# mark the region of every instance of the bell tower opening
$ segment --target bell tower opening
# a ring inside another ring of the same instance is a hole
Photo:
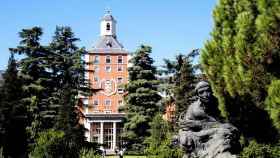
[[[106,28],[107,31],[110,31],[110,23],[107,23]]]

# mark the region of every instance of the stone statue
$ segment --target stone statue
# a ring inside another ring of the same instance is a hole
[[[188,107],[187,111],[182,113],[179,119],[179,132],[175,139],[179,142],[178,143],[185,153],[183,158],[235,158],[236,156],[232,154],[239,150],[239,131],[232,125],[228,123],[222,123],[220,116],[220,112],[217,107],[217,99],[212,95],[212,91],[210,85],[206,81],[202,81],[197,84],[195,89],[196,93],[198,99]]]

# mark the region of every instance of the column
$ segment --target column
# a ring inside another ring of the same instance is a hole
[[[102,145],[104,141],[102,140],[104,140],[103,137],[104,133],[103,135],[104,131],[104,122],[100,122],[100,142]]]
[[[85,133],[86,140],[89,142],[92,140],[90,140],[91,136],[91,125],[87,120],[85,117],[84,122],[84,126],[87,130]]]
[[[114,151],[116,147],[116,143],[117,131],[117,125],[116,127],[117,122],[113,122],[113,149]]]

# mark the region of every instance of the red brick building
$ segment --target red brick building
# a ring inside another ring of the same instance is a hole
[[[101,88],[102,90],[91,96],[83,99],[84,106],[83,111],[85,117],[84,122],[85,128],[88,130],[85,135],[88,141],[96,142],[104,144],[104,148],[108,151],[114,151],[115,148],[120,145],[121,141],[120,135],[122,130],[122,121],[124,117],[124,113],[120,113],[118,109],[123,103],[123,96],[124,91],[122,85],[128,82],[128,73],[127,69],[128,63],[128,53],[117,39],[116,30],[116,21],[113,17],[110,12],[107,12],[101,20],[100,25],[100,37],[95,45],[85,56],[85,60],[89,63],[86,68],[87,69],[86,78],[88,78],[93,88]]]

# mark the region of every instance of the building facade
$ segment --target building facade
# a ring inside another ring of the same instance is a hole
[[[101,90],[96,93],[83,99],[84,109],[83,107],[84,118],[84,124],[87,131],[85,135],[88,141],[97,142],[104,145],[104,148],[108,151],[114,151],[121,143],[121,133],[123,128],[123,124],[122,122],[125,114],[118,111],[119,107],[123,105],[123,100],[124,90],[123,86],[128,80],[128,73],[127,69],[128,63],[128,53],[117,39],[116,30],[116,21],[113,17],[110,12],[107,12],[100,21],[100,38],[92,49],[87,51],[85,58],[86,62],[88,63],[86,67],[87,71],[86,76],[89,80],[92,87]]]

